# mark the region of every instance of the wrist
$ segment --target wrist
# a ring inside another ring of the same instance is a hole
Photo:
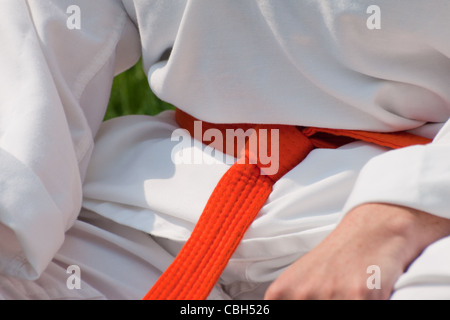
[[[381,246],[386,245],[394,256],[395,254],[405,268],[430,244],[450,234],[450,220],[433,215],[414,209],[406,207],[389,204],[377,203],[363,204],[348,213],[348,218],[355,223],[365,227],[366,232],[378,234]]]

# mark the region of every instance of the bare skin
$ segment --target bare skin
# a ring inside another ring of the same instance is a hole
[[[392,294],[394,283],[416,257],[430,244],[450,234],[450,220],[412,209],[388,204],[375,203],[362,205],[349,212],[333,232],[320,244],[285,270],[271,285],[266,292],[265,299],[301,300],[308,299],[388,299]],[[373,265],[380,266],[381,276],[381,289],[369,289],[367,285],[368,274],[367,267]]]

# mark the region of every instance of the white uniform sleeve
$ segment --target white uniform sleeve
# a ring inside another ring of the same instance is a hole
[[[450,120],[442,128],[430,144],[425,145],[408,147],[387,152],[370,160],[361,172],[352,193],[347,202],[345,212],[361,204],[377,202],[400,205],[424,211],[442,217],[450,219],[450,208],[448,204],[450,185]]]
[[[114,75],[133,65],[140,57],[139,35],[119,0],[2,0],[0,4],[0,175],[0,273],[30,279],[36,279],[47,266],[63,242],[66,229],[71,227],[80,210],[82,194],[81,186],[93,145],[93,138],[104,116]]]

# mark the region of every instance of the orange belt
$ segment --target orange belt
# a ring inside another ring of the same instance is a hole
[[[223,134],[224,140],[222,146],[226,146],[226,129],[256,129],[252,132],[258,135],[261,129],[279,129],[279,171],[271,175],[260,174],[265,167],[258,159],[258,155],[251,151],[247,144],[244,150],[234,150],[235,154],[240,160],[231,166],[218,183],[210,197],[190,237],[173,262],[144,297],[143,300],[205,300],[216,283],[246,231],[266,201],[275,182],[300,162],[315,148],[336,148],[352,141],[360,140],[395,149],[417,144],[427,144],[432,140],[404,132],[380,133],[362,131],[305,127],[298,127],[286,125],[218,124],[202,122],[202,130],[219,129]],[[196,119],[180,110],[176,110],[176,119],[180,127],[188,130],[194,137],[194,124]]]

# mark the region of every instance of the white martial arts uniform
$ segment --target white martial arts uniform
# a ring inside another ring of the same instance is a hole
[[[213,164],[181,164],[173,161],[173,132],[178,128],[171,110],[154,117],[128,116],[102,123],[113,77],[134,64],[141,56],[152,90],[164,100],[205,121],[235,123],[241,122],[286,124],[380,131],[409,130],[434,139],[432,144],[393,151],[358,141],[335,150],[317,149],[275,184],[272,194],[240,244],[210,298],[217,299],[261,298],[266,287],[282,270],[320,242],[352,207],[369,202],[384,202],[408,206],[450,219],[447,191],[450,187],[450,124],[445,124],[450,114],[450,21],[450,3],[446,0],[360,0],[282,0],[182,0],[0,0],[0,8],[0,210],[0,297],[45,299],[140,299],[171,261],[192,230],[214,186],[231,164],[218,160]],[[429,246],[396,283],[393,299],[450,298],[450,238],[445,238]],[[65,270],[74,264],[80,268],[81,288],[70,289],[71,274]],[[74,28],[68,23],[78,18],[79,26]],[[196,143],[191,151],[205,153]]]

